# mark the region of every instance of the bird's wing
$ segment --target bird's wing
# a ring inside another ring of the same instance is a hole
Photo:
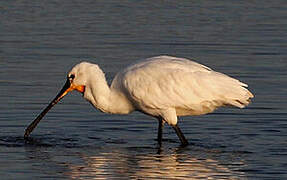
[[[202,114],[213,111],[216,107],[223,105],[232,105],[240,107],[244,107],[248,102],[247,96],[253,95],[245,88],[247,85],[221,73],[216,72],[207,67],[189,60],[176,58],[164,58],[154,59],[128,67],[120,76],[121,87],[133,102],[140,107],[154,108],[163,109],[172,107],[180,109],[187,109],[196,111],[200,114]]]

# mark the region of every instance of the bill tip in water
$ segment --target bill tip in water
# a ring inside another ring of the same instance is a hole
[[[30,132],[29,133],[26,129],[24,136],[24,139],[28,139]]]

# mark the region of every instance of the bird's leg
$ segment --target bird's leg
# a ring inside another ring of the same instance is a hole
[[[162,131],[164,123],[163,119],[160,117],[157,119],[159,120],[158,131],[158,137],[157,138],[159,146],[161,147],[162,143]]]
[[[176,132],[176,133],[180,140],[183,147],[187,146],[188,144],[188,142],[182,132],[178,126],[179,125],[174,125],[172,126],[173,128]]]

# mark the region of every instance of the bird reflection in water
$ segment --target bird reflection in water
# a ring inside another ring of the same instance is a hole
[[[159,179],[159,178],[170,179],[239,179],[245,178],[245,173],[238,170],[246,165],[242,162],[235,162],[221,163],[216,160],[205,158],[196,158],[186,154],[179,154],[175,153],[171,154],[156,155],[150,154],[136,155],[127,156],[126,153],[113,152],[109,153],[102,153],[96,156],[83,156],[84,165],[72,165],[69,167],[71,171],[66,174],[72,179],[91,178],[109,179],[112,178],[122,178],[141,179],[152,178]]]

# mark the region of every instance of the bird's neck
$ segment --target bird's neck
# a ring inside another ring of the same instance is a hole
[[[90,79],[87,84],[86,89],[84,96],[88,101],[92,103],[92,105],[98,109],[103,112],[117,114],[127,114],[134,110],[134,109],[130,101],[124,95],[120,90],[121,89],[110,88],[103,73],[100,73],[97,77],[96,79]]]

